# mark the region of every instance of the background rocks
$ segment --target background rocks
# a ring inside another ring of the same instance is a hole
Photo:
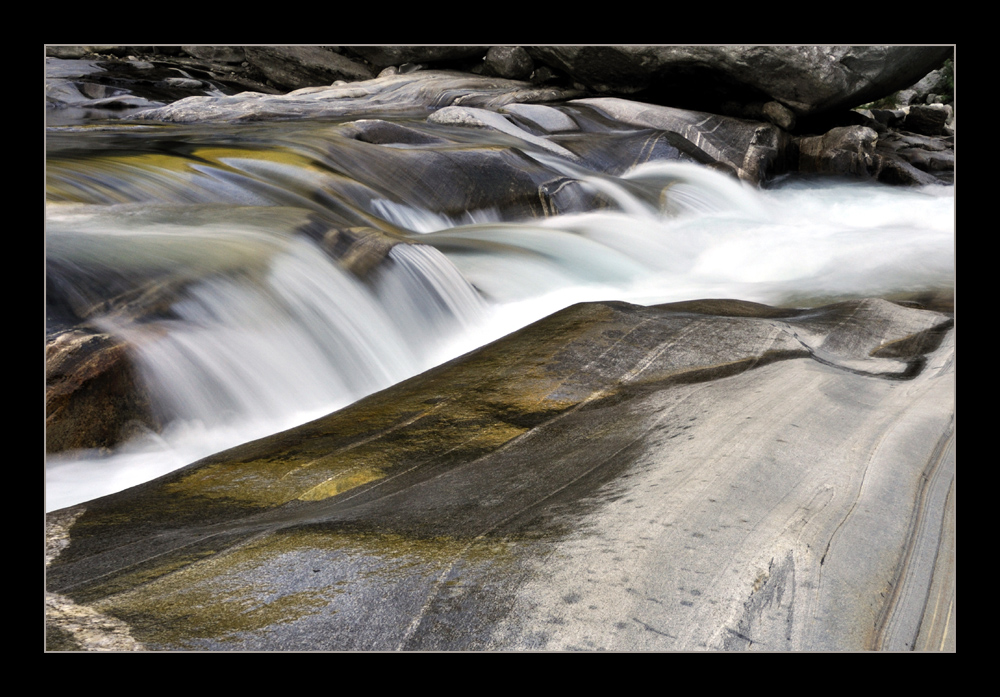
[[[375,77],[375,72],[366,66],[323,47],[293,46],[291,47],[248,47],[244,49],[247,63],[261,72],[267,83],[279,89],[290,90],[319,85],[328,85],[338,80],[354,81],[365,80]]]
[[[531,47],[529,51],[535,60],[564,71],[587,88],[603,93],[628,94],[632,99],[719,113],[727,102],[779,102],[800,116],[850,108],[910,85],[940,65],[952,52],[951,47],[827,46],[586,46],[582,47]]]
[[[776,102],[800,117],[845,110],[913,86],[906,103],[933,93],[936,101],[948,101],[949,70],[944,70],[919,85],[913,85],[954,55],[951,46],[524,46],[270,46],[266,47],[210,46],[175,47],[170,56],[160,47],[56,46],[47,48],[48,56],[64,58],[105,57],[113,60],[137,54],[163,61],[203,61],[208,72],[230,72],[241,81],[257,81],[284,89],[328,85],[335,80],[367,80],[389,67],[452,69],[537,82],[558,82],[599,95],[620,95],[647,102],[738,116],[730,110]]]
[[[800,170],[796,153],[804,153],[801,172],[871,177],[893,184],[952,182],[954,117],[952,102],[954,49],[950,46],[271,46],[193,46],[171,47],[57,46],[47,48],[50,57],[47,99],[50,110],[68,107],[122,114],[173,103],[187,95],[223,96],[249,92],[212,108],[215,119],[327,117],[340,113],[351,92],[313,104],[269,102],[256,99],[254,93],[270,94],[370,81],[377,75],[402,75],[425,69],[443,69],[553,87],[552,93],[510,85],[508,97],[473,103],[468,96],[462,106],[488,107],[599,95],[628,97],[632,101],[769,123],[799,140],[781,139],[793,146],[777,158],[782,164],[771,173]],[[885,136],[892,129],[940,139],[916,151],[911,143],[901,153],[894,140]],[[858,126],[874,130],[879,138],[865,146],[866,154],[843,141],[843,129]],[[147,114],[152,118],[182,121],[206,118],[185,105]],[[448,105],[428,102],[428,109]]]

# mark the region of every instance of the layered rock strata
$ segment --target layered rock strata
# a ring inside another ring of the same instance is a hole
[[[48,568],[48,585],[75,619],[57,629],[61,645],[95,650],[82,628],[88,616],[148,649],[367,649],[849,650],[954,648],[954,343],[948,315],[867,299],[810,310],[785,310],[736,301],[700,301],[647,308],[617,303],[579,305],[317,421],[216,455],[144,485],[59,512],[64,545]]]

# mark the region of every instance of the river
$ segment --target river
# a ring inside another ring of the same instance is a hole
[[[646,304],[703,298],[734,298],[778,305],[811,306],[856,297],[900,297],[954,288],[955,204],[953,187],[901,188],[856,181],[785,178],[759,190],[708,168],[681,160],[646,163],[611,174],[526,143],[516,143],[532,165],[550,172],[579,201],[529,217],[523,207],[486,206],[458,211],[434,198],[434,184],[408,170],[365,159],[371,146],[343,136],[344,122],[255,124],[240,128],[122,123],[51,126],[48,133],[46,229],[47,331],[50,335],[78,321],[66,308],[89,307],[89,325],[126,339],[168,425],[110,452],[88,451],[46,456],[46,509],[53,510],[127,488],[234,445],[303,423],[439,364],[576,302],[611,299]],[[368,274],[353,274],[324,251],[323,230],[368,227],[420,245],[396,244],[387,260]],[[428,135],[427,141],[391,147],[439,155],[511,146],[511,137],[488,130],[460,131],[406,119],[403,124]],[[168,308],[138,316],[118,311],[111,299],[153,286],[170,288]]]

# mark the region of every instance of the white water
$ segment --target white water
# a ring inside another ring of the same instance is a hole
[[[122,255],[130,264],[193,266],[201,278],[173,308],[173,318],[136,326],[108,316],[103,324],[136,346],[145,375],[165,410],[177,416],[163,432],[129,444],[111,456],[83,453],[47,458],[47,510],[52,510],[116,491],[168,472],[211,453],[315,418],[579,301],[620,300],[649,304],[715,296],[778,304],[891,294],[952,286],[954,274],[954,190],[950,187],[907,189],[855,183],[801,183],[764,191],[753,190],[708,169],[674,163],[646,166],[619,180],[593,176],[587,182],[618,202],[618,210],[565,215],[529,223],[502,222],[493,211],[472,212],[462,221],[386,201],[377,202],[378,214],[419,234],[426,247],[393,247],[390,263],[366,284],[341,269],[308,239],[278,232],[273,208],[265,225],[224,213],[226,221],[177,218],[166,224],[146,209],[49,207],[49,251],[78,264],[88,255],[104,259]]]

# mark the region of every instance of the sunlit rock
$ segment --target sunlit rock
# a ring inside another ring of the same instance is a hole
[[[954,603],[954,566],[940,560],[954,554],[953,345],[948,316],[868,299],[802,312],[733,301],[704,301],[647,308],[618,303],[578,305],[327,417],[213,456],[150,483],[61,512],[69,539],[48,568],[48,589],[78,606],[75,623],[61,626],[84,649],[87,610],[125,622],[128,636],[150,649],[687,649],[844,650],[954,646],[954,611],[930,612]]]

